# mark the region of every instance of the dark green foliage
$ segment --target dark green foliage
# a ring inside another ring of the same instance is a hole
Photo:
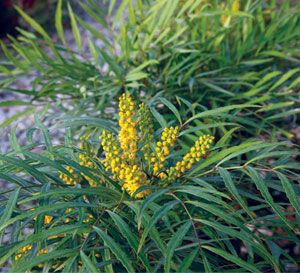
[[[44,272],[53,272],[53,265],[60,272],[285,272],[289,266],[297,266],[300,258],[287,250],[286,245],[292,248],[299,244],[300,191],[299,184],[299,147],[290,129],[298,126],[300,70],[299,65],[300,5],[290,5],[288,1],[241,1],[240,11],[234,12],[231,7],[234,1],[210,1],[180,0],[140,1],[123,0],[119,6],[110,0],[108,10],[114,21],[106,20],[103,11],[91,0],[81,6],[100,25],[97,29],[79,17],[65,1],[58,1],[55,24],[60,41],[57,45],[42,27],[20,10],[18,10],[35,31],[31,33],[20,30],[19,38],[11,38],[11,45],[1,45],[8,60],[1,65],[1,88],[27,95],[32,104],[53,104],[63,114],[54,116],[44,110],[47,119],[54,117],[57,124],[52,128],[51,135],[61,128],[66,128],[65,143],[54,145],[47,129],[38,117],[34,128],[29,129],[27,145],[19,145],[13,129],[11,135],[11,149],[6,155],[0,155],[0,178],[17,186],[12,190],[2,190],[0,202],[0,237],[9,231],[12,239],[0,247],[0,266],[13,260],[12,272],[41,271],[38,265],[44,265]],[[174,161],[187,151],[201,132],[216,136],[216,141],[207,159],[203,159],[181,179],[164,189],[154,186],[151,195],[141,201],[129,197],[105,171],[99,160],[95,162],[99,182],[97,188],[90,188],[87,182],[70,188],[59,177],[59,172],[65,172],[66,165],[94,179],[94,170],[79,165],[74,156],[78,151],[78,136],[89,131],[93,137],[91,143],[95,146],[100,160],[101,152],[98,137],[102,129],[117,131],[116,114],[103,111],[111,105],[114,109],[118,94],[129,90],[136,98],[143,94],[143,98],[151,108],[158,135],[161,127],[181,125],[179,144],[183,150],[170,155]],[[72,51],[68,46],[64,33],[62,7],[68,11],[71,28],[78,50]],[[32,90],[15,89],[14,82],[33,74]],[[34,248],[20,260],[14,261],[17,250],[31,243]],[[23,114],[33,113],[34,108],[29,105],[27,110],[6,121],[0,128],[8,125]],[[90,40],[82,41],[79,26],[90,32]],[[3,101],[0,106],[28,104],[23,101]],[[32,141],[32,135],[38,129],[43,139],[39,142]],[[33,234],[26,235],[22,233],[25,227],[33,229]],[[45,215],[54,217],[50,223],[44,224]],[[49,254],[36,255],[37,251],[46,248]],[[71,108],[65,107],[65,98]],[[94,216],[87,222],[88,215]]]

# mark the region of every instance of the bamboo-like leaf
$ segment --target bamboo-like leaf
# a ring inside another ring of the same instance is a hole
[[[138,239],[131,231],[128,225],[127,224],[120,216],[113,212],[112,211],[108,211],[108,212],[110,216],[114,221],[116,225],[122,234],[125,239],[127,240],[130,245],[134,250],[140,260],[141,260],[147,271],[148,272],[153,272],[153,271],[147,258],[143,252],[141,250],[138,254]]]
[[[78,48],[80,52],[82,49],[82,44],[81,37],[77,24],[75,16],[72,9],[71,5],[68,2],[68,10],[71,22],[72,31]]]
[[[179,112],[175,106],[168,100],[164,98],[163,99],[162,97],[158,99],[171,110],[176,117],[180,123],[181,124],[182,124],[182,120]]]
[[[267,187],[264,181],[261,177],[257,172],[256,170],[251,167],[247,167],[247,169],[249,172],[251,177],[255,184],[257,188],[261,193],[265,200],[270,206],[277,214],[280,218],[286,225],[288,227],[292,230],[294,230],[294,228],[291,222],[289,222],[283,213],[281,208],[275,203],[270,193],[269,192]]]
[[[178,268],[176,272],[178,273],[187,272],[188,272],[189,267],[190,267],[199,251],[199,248],[197,247],[192,251],[191,250],[190,254],[186,255],[184,259]]]
[[[50,37],[42,27],[42,26],[33,19],[28,15],[21,9],[17,6],[15,6],[16,9],[21,16],[29,23],[31,27],[37,31],[45,40],[50,41],[51,41],[51,39]]]
[[[189,220],[188,222],[182,225],[178,230],[172,237],[169,242],[167,246],[166,260],[164,266],[164,272],[170,272],[171,265],[171,261],[173,257],[175,250],[181,243],[184,237],[189,230],[191,226],[191,222]]]
[[[9,200],[8,200],[5,208],[4,211],[1,216],[0,221],[0,226],[2,225],[10,219],[17,202],[20,190],[20,188],[17,188],[10,196]]]
[[[98,273],[100,272],[96,267],[88,256],[86,256],[86,255],[81,249],[80,254],[80,256],[83,262],[83,263],[88,271],[88,272],[93,273]]]
[[[268,92],[270,92],[275,89],[279,86],[285,82],[295,74],[299,72],[300,70],[299,68],[294,68],[296,69],[293,69],[284,74],[269,90]]]
[[[56,250],[46,254],[34,257],[35,258],[30,259],[30,261],[21,259],[16,265],[12,268],[11,273],[27,272],[30,269],[37,265],[48,261],[53,260],[64,257],[70,257],[74,255],[74,250],[72,249],[65,249],[63,250]]]
[[[216,109],[204,111],[204,112],[197,114],[186,121],[185,124],[187,124],[196,119],[198,119],[211,116],[217,116],[220,114],[225,113],[230,111],[230,110],[247,108],[252,107],[258,107],[254,105],[250,105],[242,104],[240,105],[233,105],[222,107],[220,107]]]
[[[62,0],[58,0],[56,9],[55,18],[55,24],[56,30],[63,44],[65,44],[66,43],[64,35],[64,31],[62,23]]]
[[[249,263],[244,261],[240,258],[231,254],[220,249],[205,245],[204,244],[203,248],[208,250],[220,256],[229,261],[234,263],[244,269],[245,269],[250,272],[260,273],[262,271],[259,271],[256,267]]]
[[[284,189],[286,194],[288,198],[291,203],[291,204],[295,209],[297,212],[299,216],[300,214],[300,203],[294,189],[291,183],[287,178],[286,176],[281,173],[277,172],[277,176],[278,176],[282,184],[283,188]]]
[[[233,195],[244,210],[251,218],[253,218],[252,213],[251,213],[242,197],[240,195],[228,171],[220,167],[219,166],[218,170],[223,179],[224,182],[226,186],[232,195]]]
[[[141,250],[148,235],[151,229],[157,222],[160,219],[170,211],[174,206],[178,204],[178,201],[176,200],[166,203],[162,208],[156,210],[154,214],[149,221],[149,222],[145,228],[145,229],[141,237],[138,248],[138,252]]]
[[[94,226],[94,230],[98,233],[101,238],[107,245],[114,254],[118,260],[122,263],[122,265],[126,268],[127,272],[133,273],[135,271],[129,258],[127,255],[113,239],[103,231],[99,228]]]

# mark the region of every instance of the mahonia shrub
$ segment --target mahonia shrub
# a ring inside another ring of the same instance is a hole
[[[210,115],[216,115],[216,111],[192,109],[186,115],[181,117],[178,110],[163,98],[158,98],[165,103],[173,113],[165,117],[168,121],[165,126],[157,127],[157,114],[143,102],[138,107],[129,93],[121,95],[119,102],[119,125],[99,119],[92,121],[99,127],[83,128],[75,135],[66,127],[65,144],[53,145],[47,129],[37,116],[36,125],[43,137],[42,142],[33,142],[29,130],[27,143],[24,147],[17,143],[13,130],[11,136],[13,149],[6,155],[0,154],[0,178],[15,185],[14,189],[4,190],[0,200],[0,236],[12,238],[0,246],[0,265],[9,267],[12,273],[23,272],[186,272],[219,272],[223,271],[254,272],[282,272],[288,266],[296,266],[296,257],[285,251],[282,241],[296,247],[299,241],[297,219],[300,209],[296,194],[299,190],[296,159],[299,153],[291,143],[281,142],[270,143],[260,139],[237,139],[234,134],[240,130],[235,124],[224,122],[208,123]],[[274,189],[286,198],[278,200],[274,198]],[[218,140],[213,144],[213,134]]]

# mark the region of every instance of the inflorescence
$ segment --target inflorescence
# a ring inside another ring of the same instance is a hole
[[[193,167],[202,157],[206,157],[214,139],[212,135],[203,135],[198,138],[194,145],[184,157],[173,166],[169,167],[168,157],[175,146],[180,130],[178,126],[163,129],[160,140],[155,143],[154,132],[154,128],[151,111],[145,103],[141,103],[137,110],[134,102],[131,96],[124,93],[119,99],[119,124],[120,128],[118,136],[113,134],[107,130],[103,130],[100,136],[101,143],[104,153],[104,157],[101,161],[106,171],[111,173],[112,177],[120,182],[122,189],[132,196],[138,198],[142,198],[146,196],[150,193],[149,186],[155,183],[159,186],[167,186]],[[96,153],[88,141],[89,136],[81,137],[80,152],[78,156],[79,165],[88,168],[95,178],[97,175],[97,158]],[[68,185],[74,186],[81,183],[84,179],[93,187],[97,185],[96,181],[83,173],[76,170],[70,166],[66,166],[65,172],[60,172],[60,178]],[[142,186],[147,186],[143,189],[138,190]]]
[[[119,135],[117,136],[105,130],[102,133],[99,137],[105,154],[105,159],[102,161],[107,171],[111,172],[114,178],[120,181],[123,189],[133,196],[141,198],[149,194],[150,190],[146,189],[137,191],[142,186],[150,186],[154,180],[159,180],[158,185],[167,185],[176,179],[181,176],[203,157],[207,155],[214,138],[213,136],[207,135],[200,136],[194,145],[181,161],[177,162],[174,167],[167,168],[165,167],[167,159],[171,151],[174,147],[179,134],[179,126],[164,128],[160,140],[154,145],[154,128],[150,109],[144,103],[140,104],[138,112],[136,110],[135,105],[130,95],[123,94],[119,99],[120,117],[119,123],[120,127]]]

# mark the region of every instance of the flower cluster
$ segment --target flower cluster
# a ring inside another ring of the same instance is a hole
[[[18,250],[16,254],[15,255],[15,261],[17,261],[22,258],[22,256],[26,254],[30,251],[31,251],[33,246],[31,245],[33,244],[29,244],[25,246]],[[37,256],[44,255],[42,254],[46,254],[48,253],[48,249],[41,249],[37,251]],[[40,264],[41,267],[44,265]]]
[[[162,140],[158,142],[157,141],[156,146],[154,154],[153,152],[151,158],[151,162],[153,165],[153,174],[155,175],[159,175],[164,166],[164,161],[165,163],[166,158],[170,153],[170,149],[175,143],[178,136],[179,131],[179,127],[172,127],[168,128],[165,128],[162,133],[161,139]]]
[[[71,174],[69,175],[62,172],[61,171],[59,177],[68,185],[76,185],[81,183],[82,179],[79,174],[76,173],[74,169],[70,166],[66,166],[66,171],[67,171]]]
[[[163,186],[167,185],[181,176],[203,157],[207,155],[214,138],[209,135],[200,136],[188,153],[178,162],[174,166],[168,167],[169,164],[167,160],[171,152],[175,147],[176,141],[178,137],[180,128],[176,126],[163,129],[160,140],[155,144],[154,139],[154,129],[151,111],[145,103],[141,103],[137,112],[135,105],[131,96],[124,93],[119,100],[119,120],[120,130],[117,136],[104,129],[99,137],[104,153],[104,159],[100,160],[104,166],[106,171],[111,173],[112,177],[118,181],[125,192],[137,198],[142,198],[150,193],[150,189],[137,190],[142,186],[148,186],[155,183],[159,186]],[[96,153],[88,141],[89,136],[80,138],[82,142],[80,146],[81,151],[79,155],[79,164],[90,169],[95,176],[97,177],[95,160],[97,160]],[[72,167],[68,166],[66,168],[70,175],[61,172],[59,177],[69,185],[75,185],[81,183],[84,179],[88,181],[91,187],[96,186],[97,182],[84,174],[76,172]]]
[[[83,154],[80,154],[79,156],[80,162],[78,163],[82,166],[84,166],[90,168],[95,169],[95,166],[94,162],[89,159],[90,158]],[[93,178],[92,178],[88,176],[83,173],[80,174],[87,180],[91,187],[95,187],[97,185]]]
[[[172,167],[167,170],[167,174],[163,177],[168,180],[168,181],[176,179],[176,178],[181,176],[183,173],[192,168],[193,165],[201,159],[199,158],[206,156],[207,152],[210,148],[212,143],[213,143],[214,137],[209,135],[202,135],[204,136],[200,136],[198,140],[196,141],[194,146],[190,148],[189,152],[183,157],[182,161],[177,162],[175,167]]]
[[[66,171],[68,171],[69,175],[62,172],[61,171],[59,177],[68,185],[74,186],[75,185],[80,184],[83,180],[83,178],[87,180],[91,187],[95,187],[97,185],[96,181],[83,173],[78,174],[71,166],[66,166]],[[93,150],[91,146],[87,141],[89,137],[90,136],[85,136],[80,138],[81,142],[80,147],[79,147],[83,152],[79,154],[79,163],[80,165],[88,168],[95,169],[96,167],[94,163],[90,158],[94,156],[93,154]],[[94,171],[93,174],[95,174]]]
[[[137,165],[133,164],[128,164],[133,161],[126,162],[123,158],[122,150],[120,148],[117,141],[117,138],[110,133],[104,130],[100,138],[102,141],[102,146],[105,153],[105,158],[103,161],[105,167],[107,171],[111,171],[115,178],[120,179],[123,183],[122,188],[127,191],[132,196],[138,188],[143,185],[148,184],[147,176],[143,171],[139,169]],[[138,192],[137,197],[140,198],[147,194],[147,191],[143,191],[139,193]]]
[[[98,139],[102,140],[102,146],[105,153],[105,159],[101,161],[104,165],[106,169],[106,171],[111,171],[114,175],[118,175],[121,169],[121,153],[120,146],[118,142],[116,137],[114,136],[109,132],[105,130],[104,129],[102,133]]]
[[[124,183],[122,186],[123,189],[127,191],[130,195],[133,195],[137,190],[139,188],[144,185],[148,185],[151,183],[148,179],[146,174],[136,165],[128,165],[121,169],[120,175],[120,179],[124,181]],[[149,190],[144,190],[136,194],[136,198],[141,198],[149,194]]]
[[[18,250],[17,255],[16,253],[15,258],[16,262],[18,260],[25,254],[32,249],[32,245],[30,244],[28,245],[27,245]]]
[[[123,151],[122,158],[123,160],[133,162],[135,155],[137,151],[137,143],[138,137],[136,127],[136,123],[135,118],[136,116],[135,105],[131,97],[132,96],[128,96],[124,93],[119,100],[119,120],[120,130],[119,135],[120,145]]]
[[[111,172],[114,178],[120,181],[123,189],[132,196],[135,194],[135,198],[142,198],[151,192],[146,189],[135,193],[142,185],[150,185],[155,180],[160,179],[159,185],[165,185],[179,177],[187,170],[189,170],[194,164],[200,160],[200,157],[205,156],[213,140],[213,136],[207,135],[201,136],[190,150],[184,157],[182,161],[178,162],[175,166],[165,170],[165,163],[170,153],[171,149],[174,147],[179,134],[179,126],[164,128],[160,140],[154,145],[154,138],[153,134],[154,130],[150,109],[143,103],[139,105],[138,113],[136,112],[134,103],[130,95],[123,94],[120,98],[119,104],[120,112],[120,131],[118,137],[109,132],[104,129],[100,137],[101,143],[106,157],[102,161],[106,170]],[[150,166],[147,174],[146,166]],[[140,156],[139,150],[142,152],[143,156]],[[151,177],[154,178],[152,182]]]

